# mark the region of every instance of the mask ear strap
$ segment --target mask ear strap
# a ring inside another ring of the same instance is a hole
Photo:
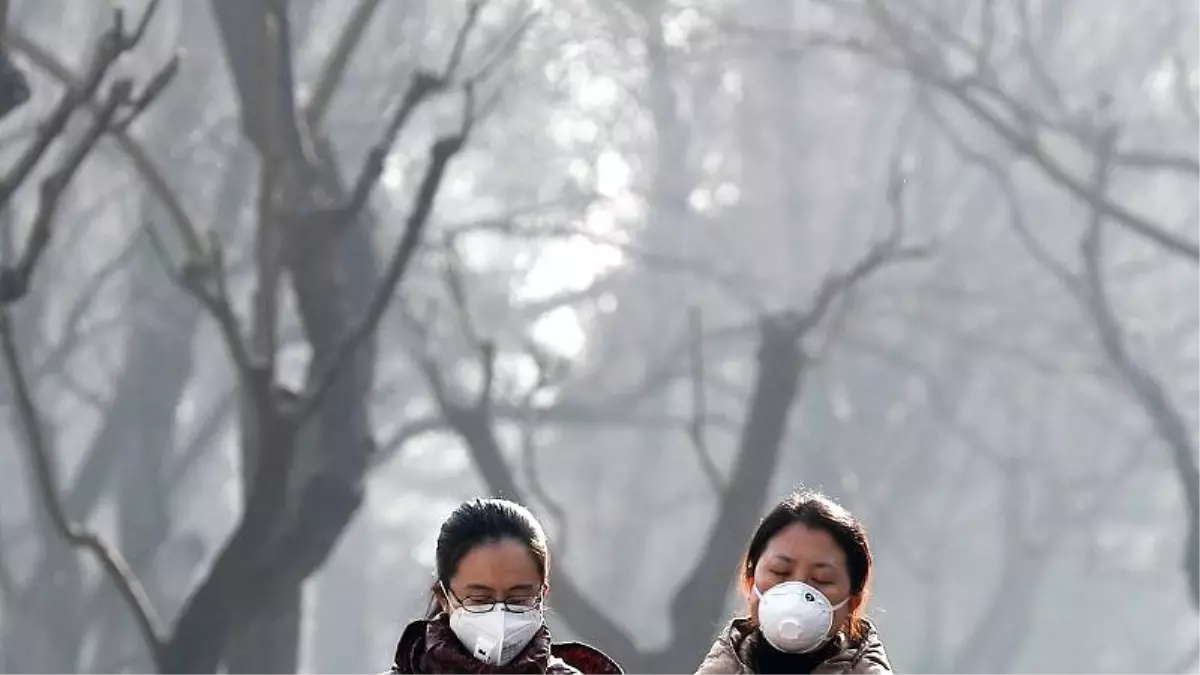
[[[438,586],[447,605],[452,607],[454,603],[452,602],[455,598],[449,591],[443,582],[439,580],[438,582]]]
[[[849,602],[852,596],[847,596],[844,600],[830,607],[831,611],[837,611],[841,609],[846,606]]]

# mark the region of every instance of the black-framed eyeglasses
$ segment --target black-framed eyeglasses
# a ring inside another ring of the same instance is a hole
[[[540,608],[542,604],[542,594],[506,598],[501,601],[486,595],[469,595],[464,598],[457,595],[447,586],[443,584],[442,588],[444,593],[451,598],[468,613],[486,613],[492,611],[498,604],[502,605],[506,611],[513,613],[524,613]]]

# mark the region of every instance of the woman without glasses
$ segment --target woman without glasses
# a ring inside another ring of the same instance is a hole
[[[740,581],[748,602],[748,617],[735,619],[723,630],[698,670],[696,675],[766,673],[891,673],[890,663],[874,627],[864,616],[872,567],[872,557],[865,529],[849,512],[822,494],[803,490],[786,497],[767,514],[751,538],[743,562]]]
[[[579,673],[618,674],[623,671],[613,661],[596,649],[580,643],[551,643],[550,633],[544,622],[543,606],[549,587],[550,556],[543,528],[525,507],[500,499],[476,499],[460,505],[442,524],[436,547],[436,574],[430,615],[409,624],[400,637],[391,673]]]

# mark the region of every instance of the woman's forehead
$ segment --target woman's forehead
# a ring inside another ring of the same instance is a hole
[[[536,561],[528,549],[517,542],[506,541],[480,545],[473,548],[461,559],[455,574],[451,580],[452,584],[461,588],[504,591],[521,587],[539,587],[542,581]]]
[[[816,566],[844,567],[845,561],[845,554],[835,540],[828,532],[796,523],[783,528],[769,540],[763,555],[764,560],[769,558],[788,563],[800,563]]]

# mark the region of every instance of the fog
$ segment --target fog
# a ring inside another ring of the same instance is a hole
[[[548,618],[554,637],[597,645],[631,672],[694,672],[721,626],[745,610],[735,573],[758,518],[794,487],[817,488],[847,506],[869,529],[876,565],[869,611],[897,672],[1198,672],[1200,474],[1197,469],[1200,14],[1195,1],[1047,0],[191,0],[181,1],[9,0],[0,2],[0,162],[0,669],[4,672],[379,672],[389,667],[400,630],[427,611],[438,525],[464,499],[497,494],[528,505],[547,527],[553,558]]]

